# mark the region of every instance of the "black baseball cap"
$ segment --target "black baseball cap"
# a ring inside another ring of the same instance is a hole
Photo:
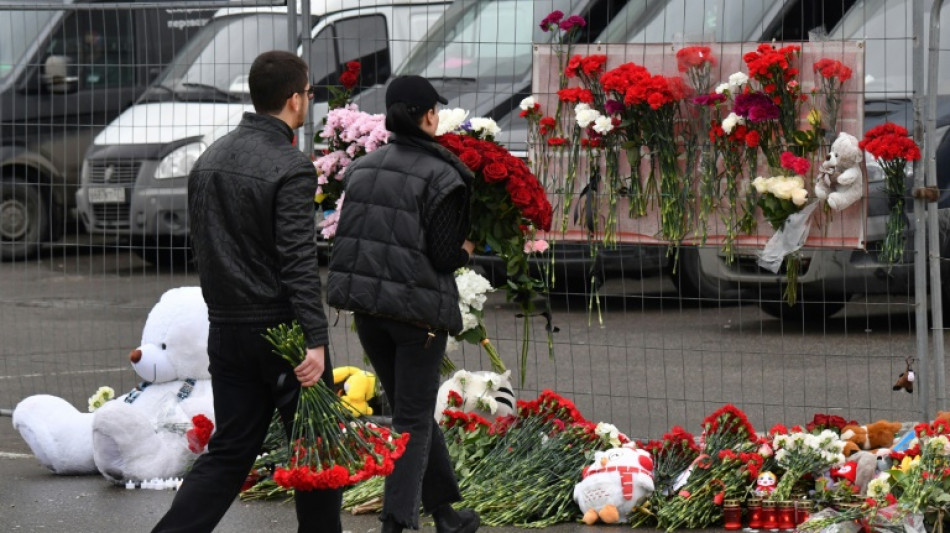
[[[444,105],[449,102],[445,97],[441,96],[426,78],[415,75],[395,77],[388,85],[385,98],[387,109],[396,103],[400,102],[426,110],[433,108],[437,102]]]

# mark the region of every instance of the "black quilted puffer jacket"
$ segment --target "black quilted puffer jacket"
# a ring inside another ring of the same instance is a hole
[[[454,335],[459,333],[462,326],[458,290],[452,272],[437,272],[428,257],[426,232],[438,210],[445,208],[444,201],[452,192],[463,191],[462,227],[468,227],[469,180],[472,174],[458,158],[436,143],[411,137],[394,136],[389,144],[352,162],[346,170],[345,200],[336,231],[330,262],[327,286],[328,303],[333,307],[402,321],[433,330],[445,330]]]
[[[210,146],[197,160],[189,177],[188,192],[190,235],[202,289],[212,323],[272,324],[297,319],[302,327],[309,348],[328,344],[327,322],[322,302],[315,239],[313,194],[316,189],[316,172],[310,160],[293,143],[293,131],[286,123],[269,115],[246,113],[236,129]]]

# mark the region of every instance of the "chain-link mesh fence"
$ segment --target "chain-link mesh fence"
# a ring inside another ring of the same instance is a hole
[[[235,126],[250,105],[245,74],[260,51],[289,47],[291,28],[308,38],[297,51],[308,58],[316,93],[309,126],[298,133],[301,143],[317,132],[350,61],[362,64],[353,99],[362,111],[383,113],[384,83],[394,74],[424,74],[450,101],[447,108],[464,108],[471,117],[492,117],[502,129],[496,138],[517,155],[526,155],[534,133],[519,104],[530,95],[553,102],[560,79],[539,77],[539,53],[564,33],[540,29],[540,20],[555,10],[584,17],[585,25],[569,37],[579,55],[599,53],[598,43],[611,45],[609,69],[626,62],[647,64],[645,50],[659,50],[652,65],[672,65],[664,74],[676,75],[676,51],[691,45],[707,45],[720,60],[710,74],[711,87],[724,83],[758,42],[818,46],[830,58],[839,50],[861,50],[852,69],[861,76],[842,90],[853,106],[840,127],[860,139],[871,126],[894,121],[915,133],[914,104],[927,104],[914,72],[916,1],[852,0],[536,0],[376,2],[314,2],[295,7],[296,27],[283,6],[253,7],[267,2],[196,2],[121,2],[57,5],[0,2],[0,326],[0,408],[11,409],[26,396],[43,393],[60,396],[80,407],[101,384],[123,393],[137,382],[126,355],[138,345],[147,313],[166,289],[199,283],[189,256],[185,199],[188,168],[206,147]],[[655,230],[605,247],[602,232],[546,233],[551,250],[535,258],[555,272],[553,290],[535,306],[551,314],[531,316],[529,330],[501,288],[488,299],[485,321],[490,338],[512,372],[519,397],[532,398],[547,387],[573,399],[588,418],[609,421],[636,437],[656,437],[675,424],[691,427],[724,402],[742,407],[756,425],[805,423],[818,411],[867,422],[879,419],[914,420],[942,405],[920,395],[920,379],[934,380],[921,361],[921,338],[932,330],[916,307],[914,262],[927,260],[925,248],[915,247],[915,221],[924,204],[912,201],[912,179],[907,179],[904,254],[890,266],[881,255],[891,207],[882,173],[869,164],[863,174],[868,190],[854,212],[822,213],[830,228],[850,217],[857,245],[816,246],[813,241],[802,248],[796,305],[785,302],[786,270],[771,274],[757,265],[756,254],[768,238],[737,240],[734,252],[723,252],[722,242],[687,237],[675,255]],[[943,98],[948,72],[938,61],[935,107],[933,145],[939,208],[948,205],[942,177],[950,155]],[[367,367],[349,315],[330,312],[333,363]],[[449,353],[458,368],[488,369],[488,358],[475,345]],[[920,378],[913,393],[891,389],[910,363]],[[505,268],[488,256],[473,263],[500,286]],[[616,187],[605,181],[591,198],[630,197],[629,182]],[[945,210],[934,228],[940,245],[928,253],[944,257]],[[576,224],[577,207],[564,210],[556,189],[549,188],[557,212]],[[823,140],[807,176],[810,186],[829,143]],[[525,334],[530,341],[525,375],[518,368]],[[797,59],[796,67],[815,81],[812,65]],[[817,99],[806,90],[803,117]],[[711,212],[716,218],[724,205],[716,196]],[[694,206],[709,193],[695,188]],[[624,223],[645,227],[623,211]]]

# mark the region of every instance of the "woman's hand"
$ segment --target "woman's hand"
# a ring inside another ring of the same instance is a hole
[[[470,259],[474,252],[474,243],[466,239],[463,243],[462,247],[468,254]]]

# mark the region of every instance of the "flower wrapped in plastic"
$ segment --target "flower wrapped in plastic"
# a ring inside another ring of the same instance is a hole
[[[301,388],[293,427],[287,466],[275,469],[274,481],[282,487],[305,491],[323,489],[332,489],[352,485],[374,476],[387,476],[393,471],[394,461],[402,456],[409,438],[409,433],[399,434],[355,416],[352,410],[321,380],[315,386]],[[300,325],[295,323],[291,326],[283,325],[268,330],[264,337],[274,346],[274,352],[293,366],[299,365],[305,356],[306,345]]]
[[[808,193],[803,175],[810,171],[810,162],[789,152],[783,152],[781,156],[781,167],[793,175],[782,175],[770,177],[758,177],[751,183],[758,195],[758,204],[764,216],[776,232],[766,244],[759,256],[758,265],[772,272],[777,272],[785,261],[787,283],[784,296],[788,305],[794,305],[797,299],[797,281],[800,259],[798,251],[804,244],[811,226],[811,215],[818,203],[808,203]]]

